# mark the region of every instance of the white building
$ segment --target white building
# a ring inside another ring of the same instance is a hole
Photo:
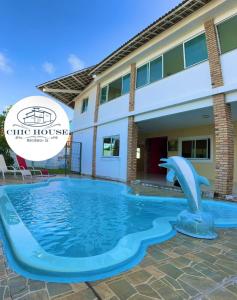
[[[163,174],[164,170],[158,167],[160,158],[178,154],[190,159],[201,174],[215,181],[216,194],[222,196],[232,192],[233,182],[237,180],[237,154],[236,124],[237,116],[237,0],[185,0],[178,6],[156,21],[96,65],[91,67],[41,85],[38,88],[74,108],[74,117],[72,126],[73,140],[82,142],[82,173],[90,175],[123,181],[127,181],[151,174],[156,175]]]

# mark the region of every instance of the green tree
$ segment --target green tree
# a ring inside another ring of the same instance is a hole
[[[9,111],[10,107],[6,109],[8,110],[3,111],[0,115],[0,154],[2,154],[3,155],[7,165],[13,165],[14,163],[14,159],[11,157],[10,152],[10,148],[8,144],[4,135],[4,124],[7,113]]]

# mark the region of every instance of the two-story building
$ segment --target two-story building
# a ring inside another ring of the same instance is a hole
[[[220,196],[232,193],[233,185],[237,180],[237,139],[236,135],[237,125],[237,0],[186,0],[139,33],[96,65],[40,85],[38,88],[75,109],[72,128],[74,141],[82,142],[82,174],[124,181],[129,181],[146,176],[157,176],[164,174],[164,170],[158,167],[160,158],[172,155],[181,155],[191,160],[199,173],[214,181],[216,194]]]

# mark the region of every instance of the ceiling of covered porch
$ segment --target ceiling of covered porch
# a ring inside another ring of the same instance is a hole
[[[213,124],[214,122],[213,110],[212,107],[205,107],[207,108],[198,109],[190,111],[187,111],[170,115],[160,117],[143,121],[137,123],[139,132],[156,132],[160,131],[169,130],[181,129],[200,126]],[[236,117],[237,115],[237,106],[236,108]]]

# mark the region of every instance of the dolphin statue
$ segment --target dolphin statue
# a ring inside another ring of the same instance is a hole
[[[207,178],[199,175],[194,168],[190,161],[180,156],[173,156],[169,158],[164,158],[160,160],[164,162],[158,165],[160,166],[169,169],[167,176],[167,180],[170,182],[174,182],[175,179],[177,179],[180,185],[188,200],[189,211],[192,213],[196,213],[202,211],[201,202],[201,194],[200,185],[203,184],[209,186],[209,182]]]

